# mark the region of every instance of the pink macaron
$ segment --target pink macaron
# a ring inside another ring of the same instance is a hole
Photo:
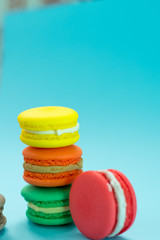
[[[87,237],[87,238],[96,240],[105,238],[106,237],[112,237],[120,234],[124,232],[130,228],[134,221],[136,216],[137,208],[137,203],[135,193],[133,188],[131,184],[124,174],[116,170],[110,170],[92,171],[88,171],[81,174],[74,182],[71,188],[70,195],[70,208],[72,217],[75,224],[81,233]]]

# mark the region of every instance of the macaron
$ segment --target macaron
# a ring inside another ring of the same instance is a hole
[[[77,142],[79,138],[79,134],[78,132],[79,128],[78,117],[78,113],[70,108],[54,106],[49,106],[47,107],[43,107],[33,108],[20,113],[18,117],[18,121],[22,130],[20,138],[22,142],[30,146],[42,148],[55,148],[68,146],[73,144]]]
[[[2,230],[6,224],[6,219],[3,214],[4,204],[5,204],[5,200],[4,196],[0,194],[0,230]]]
[[[72,218],[70,212],[69,201],[70,185],[64,187],[54,188],[50,188],[36,187],[31,185],[27,185],[22,189],[21,194],[28,203],[28,208],[26,212],[27,218],[31,221],[38,224],[45,225],[62,225],[67,224],[72,222]]]
[[[82,157],[82,152],[81,148],[75,145],[71,145],[71,146],[59,148],[42,148],[28,147],[23,150],[24,162],[23,166],[24,168],[24,173],[23,177],[26,182],[33,185],[37,186],[46,187],[54,187],[67,185],[72,183],[76,178],[76,177],[82,173],[83,160]]]
[[[135,193],[133,188],[131,184],[124,174],[116,170],[110,170],[94,171],[88,171],[81,174],[74,182],[71,189],[70,196],[70,208],[72,217],[75,224],[81,233],[87,237],[87,238],[96,240],[105,238],[106,237],[113,237],[122,233],[126,231],[130,228],[134,221],[136,216],[137,208],[137,203]]]

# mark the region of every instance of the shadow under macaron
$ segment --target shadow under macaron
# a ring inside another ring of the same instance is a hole
[[[74,233],[73,232],[76,228],[76,226],[72,223],[64,225],[52,226],[40,225],[32,222],[28,220],[28,222],[27,222],[29,230],[33,232],[35,235],[43,237],[50,237],[54,238],[55,237],[57,239],[61,239],[65,236],[66,238],[73,239],[77,239]]]
[[[112,240],[132,240],[132,239],[121,236],[117,236],[110,238]],[[106,237],[105,240],[109,239],[109,238]]]
[[[0,238],[4,236],[5,234],[8,238],[9,240],[9,238],[8,234],[9,236],[9,232],[7,228],[5,227],[1,230],[0,231]]]

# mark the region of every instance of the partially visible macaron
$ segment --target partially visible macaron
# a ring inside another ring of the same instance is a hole
[[[82,156],[82,152],[81,148],[75,145],[70,146],[61,148],[50,148],[48,149],[44,148],[40,148],[28,147],[23,150],[24,162],[23,166],[24,168],[24,173],[23,177],[26,182],[33,185],[37,186],[46,187],[54,187],[67,185],[72,183],[82,172],[83,161]]]
[[[72,109],[64,107],[52,106],[47,107],[43,107],[33,108],[25,111],[18,115],[18,121],[22,130],[20,138],[22,142],[30,146],[42,148],[55,148],[68,146],[73,144],[77,142],[79,138],[79,134],[78,131],[79,129],[78,116],[77,112]]]
[[[31,185],[27,185],[22,189],[21,194],[28,203],[28,208],[26,214],[28,219],[33,222],[38,224],[45,225],[62,225],[67,224],[72,222],[72,218],[70,212],[69,201],[70,185],[64,187],[54,188],[44,188],[36,187]]]
[[[5,200],[4,196],[0,194],[0,230],[2,230],[6,224],[6,217],[4,217],[3,212],[5,201]]]
[[[80,232],[88,238],[96,240],[105,238],[106,237],[113,237],[122,233],[126,231],[130,228],[134,221],[136,216],[137,209],[137,205],[135,193],[133,188],[131,184],[124,174],[116,170],[110,170],[94,171],[88,171],[81,174],[74,182],[71,189],[70,196],[70,204],[71,214],[74,222]]]

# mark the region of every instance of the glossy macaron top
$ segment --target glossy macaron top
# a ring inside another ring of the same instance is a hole
[[[71,146],[59,148],[44,148],[26,147],[23,151],[24,160],[27,162],[32,163],[38,165],[45,165],[43,166],[52,165],[66,165],[73,164],[79,161],[82,155],[82,151],[81,148],[75,145],[71,145]]]
[[[67,199],[69,199],[69,196],[71,185],[65,186],[66,187],[50,188],[46,188],[38,187],[30,185],[27,185],[22,189],[21,194],[25,199],[28,202],[37,202],[35,201],[44,202],[61,201]]]
[[[42,107],[34,108],[27,110],[19,114],[18,119],[19,124],[22,129],[33,131],[40,131],[55,130],[69,128],[76,126],[78,118],[78,113],[72,109],[64,107],[56,106],[45,106],[47,107]]]
[[[90,239],[102,239],[108,236],[111,237],[120,234],[125,231],[131,226],[134,221],[136,215],[137,207],[135,194],[132,186],[128,179],[120,172],[116,170],[104,170],[100,171],[90,171],[82,173],[74,182],[71,189],[70,196],[70,207],[73,220],[80,232]]]

